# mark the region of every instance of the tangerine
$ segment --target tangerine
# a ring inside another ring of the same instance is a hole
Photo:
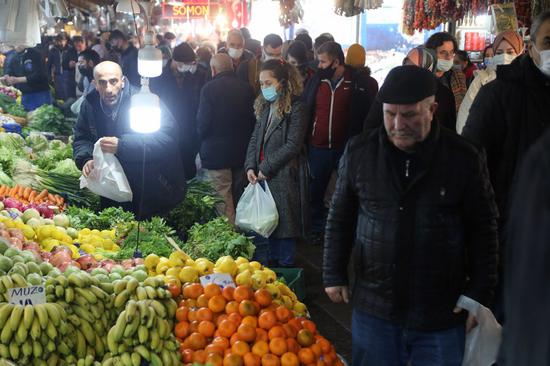
[[[257,338],[256,336],[256,341],[258,341],[262,340],[267,342],[269,339],[268,334],[266,330],[261,328],[256,328],[256,332]]]
[[[230,344],[232,345],[236,342],[240,340],[237,333],[234,333],[230,338]]]
[[[284,338],[286,337],[286,333],[283,327],[278,325],[277,325],[268,330],[268,336],[270,340],[271,340],[275,338]]]
[[[275,312],[278,320],[283,323],[284,323],[288,322],[291,317],[291,313],[289,309],[288,309],[284,306],[278,306]]]
[[[301,348],[300,346],[295,339],[291,338],[286,339],[288,352],[291,352],[297,354]]]
[[[239,313],[243,316],[254,315],[258,313],[258,309],[257,308],[253,302],[249,300],[243,300],[239,305]]]
[[[294,327],[292,325],[288,324],[283,324],[283,328],[285,331],[287,338],[296,338],[296,337],[298,333]]]
[[[239,312],[239,303],[238,303],[235,301],[230,301],[226,304],[225,309],[226,314],[237,313]]]
[[[243,341],[237,341],[232,345],[231,350],[233,354],[237,354],[241,356],[243,356],[249,352],[250,352],[250,349],[249,344]]]
[[[310,320],[302,320],[301,323],[302,327],[309,330],[311,333],[316,334],[317,332],[317,328],[314,322]]]
[[[220,355],[221,356],[223,356],[225,348],[224,350],[221,346],[213,344],[210,344],[206,346],[205,350],[207,354],[216,353]]]
[[[243,366],[244,362],[242,357],[238,355],[231,353],[229,353],[224,357],[223,362],[223,366]]]
[[[197,332],[193,333],[188,337],[189,347],[194,350],[200,350],[205,348],[206,346],[206,338],[201,334]]]
[[[194,284],[189,284],[185,286],[184,286],[183,290],[184,298],[191,299],[196,299],[201,295],[203,294],[203,288],[200,284],[196,283],[192,283]]]
[[[182,358],[184,363],[192,363],[193,361],[193,357],[194,351],[190,349],[185,349],[181,352]]]
[[[208,308],[212,310],[212,312],[217,313],[224,311],[226,306],[226,302],[225,298],[221,295],[213,295],[208,302]]]
[[[233,321],[237,324],[240,324],[242,320],[242,316],[238,313],[232,313],[228,315],[228,319],[232,320]]]
[[[287,352],[281,356],[281,366],[299,366],[300,362],[297,355],[295,353]]]
[[[259,289],[254,293],[254,297],[255,301],[259,303],[262,307],[266,307],[270,305],[272,302],[272,296],[270,292],[268,290],[264,289]]]
[[[261,357],[266,354],[269,353],[269,346],[267,342],[265,341],[258,341],[256,342],[255,342],[252,348],[252,352],[257,355]]]
[[[247,286],[245,286],[241,285],[241,286],[236,287],[233,293],[234,300],[238,302],[239,303],[244,300],[248,300],[252,298],[253,296],[252,290]]]
[[[235,288],[233,287],[228,286],[222,289],[222,296],[228,301],[233,301],[234,299],[233,295]]]
[[[268,354],[263,355],[261,360],[262,364],[262,366],[280,366],[280,361],[278,357],[272,354],[268,353]]]
[[[274,327],[277,323],[277,319],[275,314],[271,311],[266,311],[260,315],[258,319],[258,323],[259,327],[268,330]]]
[[[197,310],[189,310],[188,315],[188,321],[191,322],[196,321],[197,319]]]
[[[210,283],[204,287],[204,294],[209,298],[211,298],[215,296],[223,294],[222,293],[222,291],[219,285],[212,283]]]
[[[228,318],[229,317],[225,314],[220,314],[217,318],[215,322],[218,327],[219,325],[223,320],[227,320]]]
[[[236,323],[231,320],[227,319],[225,320],[224,320],[219,324],[218,329],[220,336],[227,337],[231,337],[235,332],[237,328],[237,327]]]
[[[293,326],[297,332],[302,329],[303,329],[303,325],[302,327],[301,322],[298,318],[293,318],[288,321],[288,324]]]
[[[217,353],[209,353],[206,359],[206,363],[207,365],[216,366],[223,366],[223,356]]]
[[[258,324],[258,321],[257,317],[253,316],[246,316],[242,319],[241,324],[246,324],[251,326],[255,328],[257,328]]]
[[[213,317],[213,313],[212,312],[209,308],[205,307],[201,308],[197,311],[197,320],[200,321],[212,321]]]
[[[206,361],[207,355],[205,351],[203,350],[196,350],[193,355],[193,362],[195,363],[204,364]]]
[[[261,357],[257,355],[250,352],[244,356],[244,365],[247,366],[260,366],[261,364]]]
[[[298,332],[296,338],[299,344],[303,347],[307,347],[311,346],[314,342],[315,341],[313,335],[311,331],[307,329],[303,329]]]
[[[196,321],[191,322],[190,325],[189,334],[193,333],[198,332],[198,327],[200,323],[197,319]]]
[[[213,336],[216,329],[216,328],[213,322],[204,320],[206,321],[201,321],[198,326],[198,332],[208,338]]]
[[[208,303],[209,299],[206,295],[202,294],[197,299],[197,306],[201,308],[206,307],[208,307]]]
[[[277,337],[270,340],[269,345],[270,352],[278,356],[282,355],[288,351],[286,339],[281,337]]]
[[[237,332],[238,336],[241,341],[250,342],[254,341],[256,338],[256,331],[255,327],[252,326],[247,324],[242,324],[238,327]]]
[[[189,308],[185,306],[180,306],[176,311],[176,319],[180,322],[189,320],[188,319]]]
[[[315,363],[316,361],[315,355],[311,349],[307,348],[302,348],[298,353],[298,357],[301,363],[307,365]]]
[[[323,354],[321,347],[319,344],[312,344],[310,347],[310,348],[314,353],[317,358],[321,357]]]
[[[190,324],[184,321],[180,322],[178,322],[175,326],[174,330],[174,334],[179,338],[183,339],[186,338],[189,333],[190,328]]]
[[[219,336],[213,339],[212,344],[213,345],[217,346],[224,350],[229,348],[230,346],[230,344],[228,338]]]

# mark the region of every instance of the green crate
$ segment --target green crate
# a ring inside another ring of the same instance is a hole
[[[305,300],[306,296],[306,291],[305,278],[303,272],[304,272],[303,268],[271,268],[276,273],[278,278],[283,278],[288,287],[294,292],[300,301]]]

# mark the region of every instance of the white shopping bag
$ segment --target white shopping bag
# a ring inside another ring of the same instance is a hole
[[[253,184],[249,184],[246,188],[238,203],[236,210],[236,226],[246,231],[253,231],[266,238],[271,235],[278,225],[279,217],[275,202],[266,181],[264,181],[265,187],[265,191],[259,183]]]
[[[100,146],[100,139],[94,144],[93,156],[94,168],[88,177],[80,176],[80,188],[87,188],[94,193],[117,202],[128,202],[132,201],[133,194],[123,169],[119,161],[113,154],[107,153],[103,153]]]
[[[479,324],[466,335],[465,350],[462,366],[491,366],[496,362],[501,341],[501,336],[502,328],[495,318],[490,309],[468,298],[461,296],[457,305],[466,310],[475,314]]]

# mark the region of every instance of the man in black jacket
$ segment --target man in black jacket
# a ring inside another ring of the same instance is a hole
[[[362,74],[345,65],[345,58],[341,46],[335,42],[326,42],[317,49],[317,55],[319,67],[317,72],[306,84],[303,96],[309,115],[309,135],[308,142],[309,162],[312,178],[310,189],[311,200],[312,234],[314,240],[324,232],[327,211],[324,203],[325,193],[331,176],[337,167],[339,159],[346,143],[349,138],[361,132],[363,122],[368,112],[376,91],[369,91],[369,79]]]
[[[70,45],[68,45],[68,36],[64,33],[59,33],[55,39],[55,46],[49,51],[48,58],[47,69],[52,81],[54,82],[55,90],[55,98],[60,99],[65,101],[71,98],[76,98],[76,90],[75,73],[77,58],[77,51]]]
[[[533,21],[531,32],[531,40],[528,54],[518,57],[509,65],[502,65],[497,67],[497,79],[481,88],[470,110],[469,117],[463,130],[462,135],[484,148],[487,154],[488,167],[498,207],[501,214],[499,230],[504,233],[509,213],[509,201],[513,198],[510,193],[517,174],[517,167],[525,153],[544,132],[550,124],[550,12],[544,12]],[[498,320],[504,320],[501,296],[498,296],[495,310]],[[505,246],[506,236],[501,234],[501,252]]]
[[[406,365],[411,359],[413,365],[462,365],[465,335],[475,324],[475,317],[462,310],[465,302],[474,301],[488,306],[496,280],[497,246],[496,208],[483,155],[471,144],[453,132],[440,128],[434,114],[437,107],[435,96],[437,81],[431,72],[415,66],[401,66],[391,71],[377,97],[384,103],[384,126],[354,138],[349,143],[341,159],[339,176],[327,223],[323,270],[323,279],[327,294],[335,302],[348,301],[348,261],[354,257],[353,311],[353,365]]]
[[[94,169],[93,153],[94,145],[99,139],[102,152],[115,154],[120,162],[133,193],[133,202],[121,204],[102,198],[102,207],[120,206],[135,213],[138,218],[142,219],[165,213],[175,206],[185,197],[185,176],[179,155],[176,138],[178,131],[171,113],[161,104],[161,126],[157,132],[146,134],[135,133],[130,127],[130,106],[131,96],[137,92],[127,83],[118,64],[106,60],[94,68],[94,82],[96,89],[88,94],[82,104],[74,132],[73,156],[76,164],[82,171],[84,176],[88,176]]]
[[[231,58],[227,55],[219,53],[212,57],[211,64],[213,79],[206,84],[201,93],[201,98],[197,118],[197,125],[200,144],[200,154],[203,178],[210,182],[224,200],[225,206],[224,211],[230,222],[234,223],[235,215],[235,207],[244,187],[246,181],[243,166],[250,137],[256,121],[253,110],[254,96],[250,87],[247,83],[237,78],[233,70]]]
[[[138,49],[133,44],[129,43],[127,36],[119,30],[115,30],[110,33],[109,41],[114,51],[118,53],[120,57],[120,64],[123,70],[123,74],[133,86],[141,87],[141,77],[138,71]]]
[[[196,55],[190,45],[184,42],[174,48],[172,58],[163,69],[162,75],[151,80],[151,90],[156,93],[167,106],[177,122],[179,129],[178,142],[187,180],[196,176],[196,166],[195,162],[199,147],[197,132],[197,112],[199,104],[201,90],[209,78],[209,74],[202,66],[198,65]]]

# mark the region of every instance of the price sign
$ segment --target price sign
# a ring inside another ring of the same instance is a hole
[[[236,287],[236,286],[231,276],[227,274],[216,273],[214,274],[207,275],[200,277],[200,282],[203,287],[211,283],[213,283],[219,285],[222,289],[226,287]]]
[[[8,290],[9,303],[16,305],[33,305],[42,304],[46,303],[45,286],[41,285],[39,286],[33,286],[18,288],[12,288]]]
[[[181,19],[194,18],[214,18],[218,12],[219,4],[215,4],[201,3],[192,2],[190,3],[184,3],[175,5],[163,3],[162,10],[162,16],[165,18]]]

